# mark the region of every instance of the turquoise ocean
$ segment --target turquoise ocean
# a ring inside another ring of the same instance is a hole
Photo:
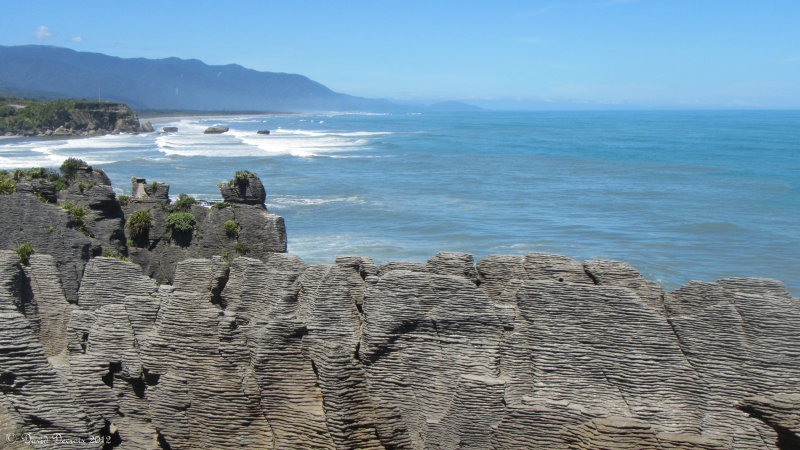
[[[247,169],[259,174],[267,189],[267,208],[286,218],[289,250],[311,263],[329,263],[342,254],[368,255],[377,261],[424,261],[439,251],[466,251],[479,258],[491,253],[518,254],[534,251],[564,254],[578,259],[611,258],[630,262],[647,277],[672,289],[692,279],[712,280],[732,276],[760,276],[781,279],[794,295],[800,295],[800,111],[532,112],[481,112],[462,113],[342,114],[150,118],[156,128],[176,126],[179,132],[64,139],[46,138],[0,139],[0,168],[44,166],[57,167],[66,157],[78,157],[106,171],[118,193],[129,193],[131,176],[170,183],[172,196],[185,192],[202,199],[220,200],[216,183],[229,179],[236,170]],[[230,133],[204,136],[204,128],[214,125],[231,127]],[[255,134],[259,129],[271,129],[269,136]]]

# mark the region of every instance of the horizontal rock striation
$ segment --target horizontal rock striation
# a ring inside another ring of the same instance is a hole
[[[72,302],[58,267],[59,256],[35,253],[25,267],[14,252],[0,250],[0,433],[50,436],[57,433],[95,443],[82,446],[146,449],[173,448],[520,448],[743,449],[796,448],[800,411],[800,304],[775,279],[741,278],[691,283],[668,293],[624,262],[608,260],[577,261],[553,254],[490,255],[475,263],[468,253],[439,252],[426,262],[375,264],[369,257],[341,256],[332,264],[311,265],[285,251],[285,234],[280,240],[264,207],[246,200],[261,195],[257,186],[226,197],[230,205],[211,210],[190,205],[208,246],[159,233],[170,212],[166,185],[134,180],[134,195],[122,209],[124,218],[147,207],[153,218],[146,245],[130,252],[132,262],[95,255],[85,259]],[[241,241],[252,230],[252,253],[220,255],[235,231]],[[238,222],[241,229],[219,226],[229,220]],[[55,447],[46,442],[30,445],[35,448]]]

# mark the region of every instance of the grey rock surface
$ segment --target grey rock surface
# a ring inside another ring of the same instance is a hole
[[[262,206],[262,208],[266,198],[265,189],[260,179],[254,173],[247,173],[244,177],[231,179],[230,181],[217,184],[225,202],[237,204],[237,203]]]
[[[25,267],[11,250],[0,253],[0,432],[109,440],[109,447],[140,449],[179,448],[536,448],[768,449],[797,447],[800,410],[800,306],[779,281],[759,278],[732,278],[709,282],[694,281],[668,293],[624,262],[607,260],[576,261],[564,256],[539,253],[488,256],[475,263],[468,253],[442,252],[423,262],[377,264],[368,257],[342,255],[331,264],[310,265],[286,251],[283,221],[259,204],[232,203],[213,208],[185,206],[196,219],[197,231],[181,238],[168,232],[165,223],[174,206],[163,198],[169,186],[140,181],[141,191],[122,208],[124,216],[147,207],[153,216],[150,232],[142,246],[127,248],[132,262],[91,253],[94,241],[71,229],[63,208],[43,203],[29,192],[0,196],[0,204],[21,215],[13,222],[4,218],[2,239],[31,240],[36,250]],[[91,208],[112,200],[91,190],[107,185],[99,183],[86,190],[65,192]],[[44,222],[62,231],[59,239],[21,230]],[[55,448],[51,441],[29,445],[34,448]],[[26,448],[16,440],[8,448]],[[77,273],[64,277],[65,266]]]
[[[65,210],[57,206],[39,201],[35,195],[22,193],[16,193],[8,195],[0,195],[0,208],[3,212],[0,216],[0,249],[13,249],[27,242],[32,244],[35,252],[52,256],[56,262],[61,282],[68,300],[74,303],[77,299],[77,292],[84,266],[91,256],[94,245],[93,241],[86,236],[70,227],[71,222]]]
[[[208,127],[204,132],[204,134],[221,134],[226,132],[229,131],[229,127]]]

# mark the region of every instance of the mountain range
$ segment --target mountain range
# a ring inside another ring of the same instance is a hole
[[[363,98],[336,92],[302,75],[294,74],[256,71],[236,64],[222,65],[209,65],[195,59],[166,58],[162,59],[124,58],[51,46],[27,45],[23,46],[0,46],[0,94],[45,98],[75,98],[98,99],[123,102],[138,110],[278,111],[285,112],[328,111],[389,111],[408,110],[408,105],[401,105],[385,100]]]

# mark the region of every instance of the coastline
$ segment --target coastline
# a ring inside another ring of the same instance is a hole
[[[93,139],[20,138],[3,142],[3,167],[57,167],[66,157],[77,156],[106,170],[120,194],[126,190],[132,172],[152,180],[172,180],[175,192],[185,192],[203,199],[219,198],[212,185],[239,167],[263,174],[270,180],[268,206],[291,222],[290,250],[311,262],[329,262],[339,253],[367,255],[378,261],[424,261],[437,249],[468,252],[480,257],[490,254],[538,251],[562,254],[581,260],[603,257],[628,261],[651,279],[675,289],[693,278],[712,280],[736,275],[773,277],[783,280],[795,295],[800,294],[796,257],[798,242],[787,239],[783,230],[796,229],[789,216],[797,201],[792,191],[775,198],[789,186],[796,186],[794,151],[794,114],[757,114],[767,127],[762,132],[738,125],[754,120],[752,113],[711,113],[672,112],[643,115],[636,113],[520,113],[484,112],[478,114],[396,115],[390,116],[267,115],[254,118],[232,116],[167,118],[153,126],[177,125],[181,132],[99,136]],[[214,125],[232,126],[230,133],[204,136],[201,130]],[[726,206],[729,198],[763,218],[737,213]],[[732,146],[718,140],[720,128],[747,146]],[[673,133],[691,120],[691,133]],[[257,136],[255,130],[273,129],[271,136]],[[774,156],[755,159],[762,151]],[[447,126],[446,140],[437,139]],[[528,132],[513,124],[528,124]],[[600,187],[587,190],[586,181]],[[692,148],[714,149],[696,153]],[[426,188],[435,182],[439,190]],[[579,132],[581,143],[572,137]]]

